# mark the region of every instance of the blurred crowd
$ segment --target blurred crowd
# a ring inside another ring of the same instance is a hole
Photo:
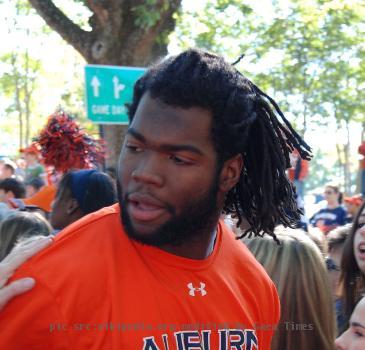
[[[247,246],[264,268],[276,285],[281,300],[281,315],[280,324],[273,338],[272,349],[304,349],[365,349],[365,267],[365,198],[362,192],[365,188],[361,186],[361,192],[345,197],[337,184],[329,183],[323,188],[322,201],[318,203],[319,209],[310,217],[306,217],[304,201],[304,182],[309,172],[309,163],[301,159],[297,153],[293,152],[291,159],[292,168],[288,169],[288,177],[296,188],[297,202],[303,213],[302,217],[297,223],[297,229],[292,229],[281,226],[276,227],[275,233],[280,245],[269,236],[241,239]],[[243,222],[237,230],[234,218],[226,218],[226,222],[240,235],[248,228],[248,221]],[[359,149],[359,153],[365,154],[365,142]]]
[[[32,145],[20,151],[21,156],[16,162],[6,157],[0,158],[0,261],[6,257],[16,244],[31,237],[52,235],[86,215],[104,207],[116,203],[117,199],[113,168],[109,171],[110,175],[96,169],[70,170],[64,173],[55,173],[53,169],[48,169],[42,164],[39,149]]]

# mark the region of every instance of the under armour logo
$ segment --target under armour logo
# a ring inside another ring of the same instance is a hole
[[[205,296],[207,293],[205,289],[205,283],[200,282],[200,288],[195,288],[192,283],[188,283],[187,285],[189,289],[189,295],[194,296],[196,292],[200,292],[202,296]]]

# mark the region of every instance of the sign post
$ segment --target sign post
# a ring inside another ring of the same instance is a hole
[[[87,115],[90,120],[96,123],[103,124],[128,124],[128,115],[125,103],[131,103],[133,94],[133,88],[135,83],[144,73],[146,69],[144,68],[113,66],[91,65],[85,65],[85,90]]]

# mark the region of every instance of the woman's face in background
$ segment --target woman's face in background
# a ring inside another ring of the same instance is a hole
[[[353,246],[355,259],[357,263],[359,268],[362,272],[364,275],[365,273],[365,206],[362,210],[357,223],[356,222],[357,227],[354,238],[354,244]]]

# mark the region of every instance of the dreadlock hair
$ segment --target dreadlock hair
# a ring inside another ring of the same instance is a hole
[[[133,99],[129,109],[129,117],[131,122],[143,95],[148,92],[152,98],[156,98],[169,105],[183,108],[198,107],[209,110],[213,114],[212,132],[211,136],[217,155],[218,166],[222,166],[225,161],[238,154],[242,155],[244,163],[239,182],[227,194],[223,212],[227,214],[233,213],[238,219],[237,226],[241,225],[242,217],[246,218],[251,227],[242,234],[242,237],[249,233],[259,237],[266,233],[276,239],[273,228],[278,224],[292,227],[300,216],[294,197],[293,188],[284,171],[290,166],[289,153],[296,149],[302,158],[310,160],[310,148],[293,129],[273,99],[264,93],[236,69],[219,56],[196,49],[190,49],[178,55],[170,57],[151,67],[135,84]],[[283,123],[278,122],[279,115]]]

